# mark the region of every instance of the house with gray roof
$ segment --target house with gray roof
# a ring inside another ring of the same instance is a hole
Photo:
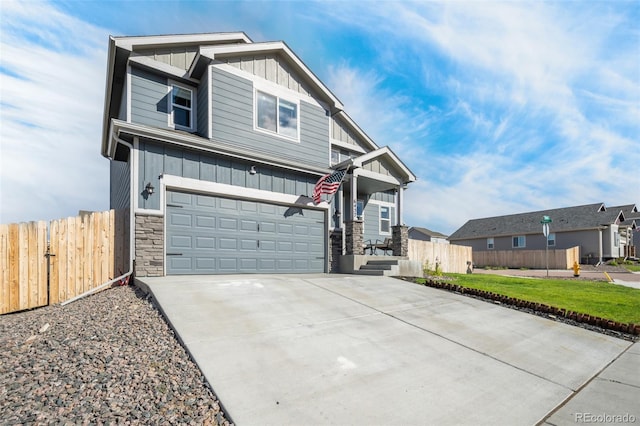
[[[347,113],[341,101],[283,41],[255,42],[242,32],[223,33],[109,37],[101,152],[110,162],[110,207],[130,210],[130,243],[136,276],[257,273],[317,273],[336,271],[341,258],[364,256],[364,240],[392,239],[394,256],[407,257],[407,228],[403,223],[403,193],[416,177],[389,147],[377,145]],[[338,182],[329,181],[339,175]]]
[[[446,235],[436,231],[421,227],[410,227],[408,233],[409,239],[424,241],[428,241],[436,243],[440,243],[449,244],[449,242]]]
[[[625,217],[625,212],[629,215],[637,215],[638,210],[635,205],[608,207],[603,203],[592,204],[469,220],[448,238],[451,243],[473,247],[473,252],[491,250],[544,250],[546,245],[551,249],[567,249],[579,246],[581,263],[594,262],[625,256],[627,246],[633,244],[631,229],[635,231],[637,220]],[[551,220],[548,239],[543,234],[543,226],[541,222],[544,216],[548,216]]]

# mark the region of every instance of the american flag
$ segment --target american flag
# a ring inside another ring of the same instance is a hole
[[[333,174],[328,174],[320,178],[316,184],[313,191],[313,198],[314,204],[319,204],[321,200],[321,195],[324,194],[330,195],[335,193],[340,186],[344,177],[346,170],[340,170],[332,173]]]

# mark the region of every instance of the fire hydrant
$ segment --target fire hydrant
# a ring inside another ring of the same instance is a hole
[[[579,277],[580,275],[580,267],[576,260],[575,262],[574,260],[573,269],[574,273],[574,277]]]

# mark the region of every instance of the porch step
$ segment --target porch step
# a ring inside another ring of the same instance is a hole
[[[393,264],[372,264],[368,263],[362,266],[361,265],[360,270],[391,270]]]
[[[362,266],[361,269],[353,271],[353,274],[358,275],[380,276],[384,276],[385,275],[385,271],[384,270],[372,269],[362,269]]]
[[[385,260],[377,259],[375,260],[368,260],[365,265],[360,266],[359,270],[353,272],[354,274],[363,275],[390,276],[395,272],[397,273],[398,259],[391,259]]]
[[[373,265],[378,265],[382,266],[386,265],[389,266],[394,265],[398,265],[398,260],[396,259],[390,259],[388,260],[368,260],[366,265],[364,266]]]

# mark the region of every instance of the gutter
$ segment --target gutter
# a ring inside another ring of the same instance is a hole
[[[129,270],[124,274],[100,285],[77,296],[61,303],[61,307],[66,305],[102,290],[117,282],[128,283],[133,274],[134,266],[134,245],[135,215],[133,203],[133,189],[134,177],[133,162],[131,158],[133,154],[133,145],[125,141],[114,135],[110,129],[109,146],[110,147],[112,139],[126,146],[130,149],[130,159],[131,163],[130,176],[130,186],[129,227]],[[110,156],[108,160],[113,161]]]

